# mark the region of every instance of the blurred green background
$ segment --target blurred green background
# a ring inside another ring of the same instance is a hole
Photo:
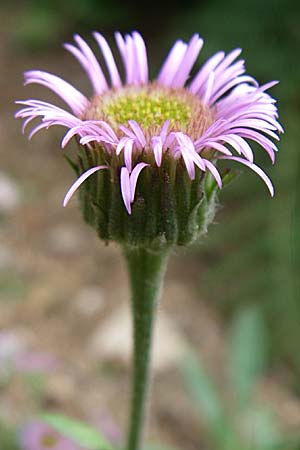
[[[9,1],[1,0],[0,13],[11,22],[6,27],[9,47],[12,54],[25,60],[34,54],[37,61],[40,55],[54,54],[62,43],[72,39],[72,34],[78,32],[90,40],[90,31],[98,30],[112,42],[110,37],[115,30],[128,31],[135,29],[140,31],[146,39],[150,60],[152,76],[156,73],[173,41],[178,38],[188,39],[196,31],[205,39],[205,45],[200,57],[200,63],[213,53],[221,49],[227,51],[242,46],[248,72],[262,83],[275,79],[281,83],[270,91],[278,101],[280,120],[285,130],[279,145],[280,151],[273,167],[261,149],[256,150],[256,162],[263,166],[274,182],[276,194],[274,199],[270,199],[261,182],[251,172],[244,173],[220,194],[221,206],[216,218],[217,225],[211,226],[207,237],[200,245],[188,250],[190,262],[202,268],[195,278],[197,290],[221,316],[225,328],[243,308],[259,309],[268,338],[266,370],[279,370],[284,372],[283,379],[295,398],[299,399],[300,393],[300,272],[300,153],[299,149],[300,127],[300,2],[291,0],[226,0],[180,1],[160,2],[81,0],[60,1],[56,0]],[[14,285],[18,292],[24,288],[18,279]],[[3,289],[11,289],[3,278]]]

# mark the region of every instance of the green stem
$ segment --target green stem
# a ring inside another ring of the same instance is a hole
[[[166,250],[155,253],[143,248],[136,248],[132,249],[125,248],[125,255],[127,260],[130,282],[132,298],[133,330],[134,343],[132,391],[130,419],[127,446],[127,450],[141,450],[146,419],[147,407],[147,399],[149,390],[150,378],[150,371],[151,349],[153,329],[157,304],[160,293],[165,271],[168,253]]]

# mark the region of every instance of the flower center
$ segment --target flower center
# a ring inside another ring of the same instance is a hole
[[[41,443],[44,449],[45,448],[52,448],[57,444],[58,440],[58,438],[53,434],[49,432],[44,434],[41,439]]]
[[[140,92],[131,92],[119,95],[117,99],[113,99],[106,102],[104,106],[104,112],[110,121],[116,125],[122,123],[126,123],[133,118],[143,127],[148,127],[154,124],[162,125],[168,118],[173,126],[177,123],[184,127],[188,122],[191,117],[191,107],[183,102],[178,96],[174,95],[166,96],[163,92],[155,91],[148,93],[145,90]]]
[[[202,104],[198,98],[185,89],[172,89],[157,85],[154,83],[142,87],[128,86],[118,90],[112,90],[93,99],[90,107],[85,115],[85,119],[100,120],[105,120],[117,132],[119,125],[128,125],[128,120],[135,120],[142,128],[145,132],[150,131],[151,133],[159,131],[166,120],[170,120],[170,130],[188,132],[200,136],[203,132],[212,122],[212,112],[209,108]]]

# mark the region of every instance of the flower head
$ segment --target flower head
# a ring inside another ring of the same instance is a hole
[[[227,54],[221,51],[210,57],[191,80],[190,75],[204,42],[196,33],[188,43],[178,40],[171,49],[156,79],[149,82],[147,53],[144,41],[138,31],[124,36],[116,32],[116,44],[123,63],[124,73],[122,77],[108,42],[100,33],[93,34],[103,56],[107,77],[90,47],[80,36],[74,35],[75,45],[66,43],[65,48],[75,56],[89,77],[94,93],[90,100],[67,82],[56,76],[44,71],[29,71],[25,73],[25,84],[36,83],[48,87],[64,100],[71,112],[39,100],[18,101],[23,107],[15,116],[25,119],[24,128],[36,117],[42,121],[31,130],[30,137],[42,129],[55,125],[66,127],[67,131],[62,141],[63,149],[74,135],[81,146],[77,162],[73,164],[79,176],[67,193],[64,200],[64,206],[82,184],[81,195],[85,219],[98,229],[99,235],[105,239],[122,240],[134,222],[134,233],[138,243],[138,224],[142,234],[146,231],[149,240],[162,235],[169,242],[183,243],[195,239],[195,233],[201,233],[213,215],[207,208],[213,209],[216,188],[221,188],[224,177],[218,167],[218,160],[232,160],[250,168],[262,178],[272,195],[274,191],[270,179],[254,162],[254,156],[250,143],[254,141],[260,145],[274,162],[277,148],[273,141],[279,139],[278,133],[283,131],[279,122],[275,101],[266,91],[278,82],[272,82],[259,86],[254,78],[245,74],[244,61],[238,58],[242,50],[237,49]],[[189,230],[194,237],[189,239],[183,237]]]
[[[78,446],[69,439],[61,435],[54,430],[46,424],[38,421],[32,421],[25,426],[21,432],[20,437],[21,450],[80,450]]]

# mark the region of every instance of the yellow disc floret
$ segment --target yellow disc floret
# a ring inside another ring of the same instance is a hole
[[[201,103],[200,99],[189,92],[185,89],[176,89],[165,87],[153,83],[146,86],[127,86],[122,89],[112,90],[101,95],[95,96],[85,114],[84,119],[100,120],[105,120],[116,132],[121,124],[127,126],[129,120],[135,120],[142,128],[146,135],[158,133],[164,123],[168,120],[170,121],[169,130],[187,132],[191,137],[200,135],[212,121],[212,111]]]
[[[190,120],[192,113],[191,106],[187,104],[176,95],[167,95],[163,92],[157,91],[147,92],[146,90],[134,91],[127,90],[104,102],[103,107],[103,111],[109,122],[116,126],[119,124],[127,124],[129,120],[133,119],[139,123],[144,129],[154,125],[161,126],[166,120],[170,120],[171,128],[177,125],[185,129]]]

